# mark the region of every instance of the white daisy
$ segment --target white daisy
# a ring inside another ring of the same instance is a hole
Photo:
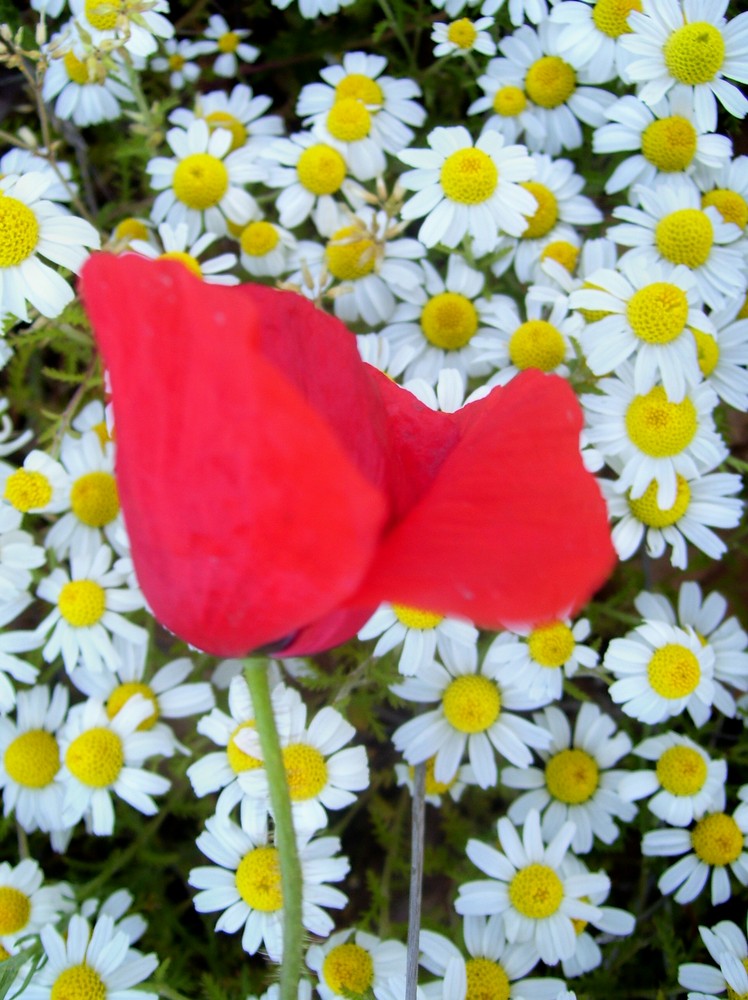
[[[468,106],[467,115],[473,115],[489,113],[483,124],[483,130],[495,130],[501,133],[508,144],[516,143],[524,134],[527,122],[532,120],[533,107],[528,101],[524,88],[524,72],[504,58],[496,58],[490,60],[485,73],[479,76],[476,81],[484,95],[476,99]]]
[[[259,49],[243,40],[251,34],[250,29],[231,29],[225,18],[220,14],[212,14],[209,18],[203,37],[199,42],[201,54],[218,54],[213,66],[213,71],[216,75],[235,80],[239,70],[239,61],[253,63],[259,55]]]
[[[748,942],[744,933],[734,922],[726,920],[717,923],[711,929],[700,925],[699,930],[703,942],[718,968],[700,963],[684,963],[679,966],[678,983],[689,990],[688,1000],[717,1000],[725,994],[741,996],[748,992]]]
[[[22,175],[10,175],[0,180],[0,315],[11,314],[21,321],[28,322],[27,301],[42,315],[51,318],[57,316],[74,298],[73,290],[67,280],[54,268],[39,258],[45,258],[53,264],[77,273],[88,255],[87,248],[99,248],[99,234],[89,222],[68,213],[61,205],[44,198],[52,180],[48,173],[33,172]]]
[[[250,222],[239,232],[240,257],[241,265],[247,273],[255,277],[276,277],[289,270],[291,256],[296,247],[296,239],[287,229],[266,220],[255,220]]]
[[[434,57],[439,58],[456,55],[464,55],[470,52],[476,52],[488,56],[494,56],[496,52],[496,44],[487,30],[493,26],[495,20],[491,17],[481,17],[473,21],[467,18],[462,18],[451,23],[437,22],[433,25],[431,39],[434,43]]]
[[[748,43],[746,39],[747,14],[741,14],[729,21],[724,18],[729,0],[682,0],[642,0],[641,11],[633,10],[629,16],[630,34],[622,37],[620,43],[633,57],[626,67],[626,81],[639,84],[639,98],[652,107],[674,86],[680,84],[692,90],[697,120],[704,131],[715,131],[717,120],[717,99],[733,117],[743,118],[748,111],[748,100],[726,77],[744,83],[748,78]]]
[[[0,863],[0,947],[10,948],[25,936],[38,934],[46,924],[55,924],[64,912],[72,908],[73,893],[69,885],[62,883],[55,885],[43,885],[44,875],[37,862],[30,858],[25,858],[13,867],[7,862]]]
[[[649,187],[658,177],[684,172],[692,173],[699,166],[711,172],[730,160],[733,145],[729,138],[697,127],[692,95],[686,88],[675,87],[653,110],[632,94],[622,97],[605,111],[609,122],[596,129],[592,141],[593,152],[603,155],[625,151],[633,154],[617,165],[604,184],[606,193],[613,194],[639,183]]]
[[[745,236],[748,225],[748,156],[743,155],[724,160],[716,169],[710,168],[708,164],[704,164],[702,169],[695,171],[695,180],[703,192],[702,205],[712,205],[717,208],[724,221],[735,223]]]
[[[436,662],[423,668],[418,676],[391,687],[399,697],[420,703],[439,702],[438,707],[418,715],[399,727],[393,735],[393,743],[410,764],[418,764],[433,756],[435,760],[434,776],[437,781],[448,782],[455,776],[466,750],[478,785],[483,788],[495,786],[498,776],[495,751],[518,767],[527,767],[532,761],[531,749],[548,748],[552,738],[546,730],[515,714],[513,710],[529,710],[547,704],[549,698],[527,691],[523,683],[507,677],[511,670],[487,660],[479,667],[477,652],[474,648],[463,647],[455,657],[445,649],[445,667]]]
[[[215,930],[233,934],[243,927],[242,948],[252,956],[263,946],[272,962],[282,961],[283,902],[280,867],[277,848],[269,841],[267,827],[259,822],[250,829],[240,827],[229,820],[213,816],[206,821],[206,829],[197,839],[197,847],[215,864],[191,869],[188,879],[189,884],[199,890],[193,901],[197,911],[202,913],[222,911]],[[337,837],[297,838],[302,878],[302,923],[308,932],[326,938],[335,926],[324,908],[342,909],[348,903],[345,894],[325,883],[341,881],[350,869],[348,859],[338,855],[341,843]]]
[[[169,86],[174,91],[180,90],[189,84],[195,83],[199,77],[201,72],[200,64],[194,58],[202,53],[199,47],[193,40],[171,38],[164,41],[163,46],[164,55],[155,57],[150,61],[149,68],[153,71],[159,73],[169,73]]]
[[[178,108],[169,113],[169,122],[187,130],[195,119],[204,119],[211,130],[222,128],[228,130],[232,136],[230,151],[246,148],[257,156],[277,136],[282,135],[284,130],[283,121],[279,115],[265,115],[272,103],[272,98],[265,95],[254,94],[252,88],[245,84],[241,83],[234,86],[229,93],[222,89],[200,94],[197,98],[194,110]]]
[[[126,934],[130,944],[135,944],[147,929],[147,921],[138,913],[127,913],[133,902],[133,895],[127,889],[119,889],[111,893],[103,900],[89,897],[80,904],[80,914],[89,921],[96,916],[105,915],[112,918],[115,930]]]
[[[159,807],[151,796],[164,794],[172,784],[168,779],[143,769],[142,765],[147,757],[168,755],[171,751],[171,742],[158,733],[139,729],[140,724],[152,714],[152,705],[148,699],[136,693],[112,719],[101,702],[91,699],[71,710],[59,735],[62,764],[60,779],[64,785],[62,821],[65,826],[75,826],[81,819],[85,820],[87,830],[97,836],[113,835],[115,818],[112,795],[116,795],[144,815],[154,815]]]
[[[468,622],[397,604],[383,604],[358,632],[358,640],[365,641],[378,637],[372,653],[374,657],[383,656],[402,643],[402,648],[398,662],[398,670],[405,676],[416,675],[422,667],[431,663],[437,650],[441,653],[444,646],[475,646],[479,635],[478,630]]]
[[[712,413],[717,401],[716,393],[703,383],[691,389],[680,402],[672,402],[660,384],[642,395],[634,389],[634,372],[630,362],[624,362],[617,370],[617,377],[603,379],[598,383],[599,394],[583,394],[580,399],[586,411],[588,440],[607,458],[611,457],[622,467],[615,485],[621,493],[629,489],[632,500],[642,498],[653,481],[657,482],[656,501],[661,508],[671,509],[678,499],[678,474],[685,480],[691,480],[712,469],[727,457],[727,449],[716,430]]]
[[[100,52],[84,45],[69,25],[67,33],[54,36],[51,41],[52,53],[42,84],[42,96],[48,103],[55,99],[54,112],[59,119],[71,121],[80,128],[120,119],[123,113],[122,105],[132,105],[137,100],[125,77],[125,69],[116,53],[109,53],[105,59]]]
[[[475,777],[471,765],[461,765],[453,778],[445,782],[437,781],[434,776],[435,758],[431,757],[425,761],[425,789],[424,800],[437,808],[441,807],[443,795],[448,794],[453,802],[458,802],[467,786],[475,784]],[[415,790],[415,766],[397,762],[395,766],[395,774],[398,787],[407,787],[412,797]]]
[[[239,278],[234,274],[221,273],[236,267],[238,256],[234,253],[222,253],[207,260],[200,260],[201,255],[219,238],[217,233],[204,233],[195,240],[189,238],[187,223],[183,222],[173,226],[166,222],[161,222],[158,227],[158,235],[161,245],[161,249],[152,243],[137,239],[130,240],[128,249],[150,259],[167,259],[180,261],[193,274],[209,283],[227,285],[239,284]]]
[[[502,915],[506,939],[511,943],[532,942],[544,963],[553,965],[572,956],[576,947],[575,921],[597,921],[601,916],[599,909],[584,900],[592,894],[609,890],[610,881],[604,873],[565,875],[561,866],[574,834],[574,823],[565,823],[547,846],[543,843],[538,812],[531,810],[524,824],[521,839],[514,825],[505,816],[498,820],[497,829],[501,850],[472,839],[467,844],[467,857],[490,878],[460,885],[455,907],[462,916],[479,916]]]
[[[614,243],[605,237],[582,241],[577,236],[565,238],[546,245],[537,266],[535,276],[536,283],[528,289],[528,300],[554,305],[560,294],[567,296],[579,288],[589,287],[588,278],[595,271],[603,268],[616,269],[619,254]],[[601,315],[580,309],[580,313],[587,322],[592,322]]]
[[[620,206],[613,210],[614,217],[624,220],[621,224],[610,227],[607,235],[620,245],[631,248],[623,256],[639,261],[645,271],[653,265],[663,261],[688,267],[694,274],[699,291],[705,303],[712,308],[720,308],[726,301],[743,293],[746,283],[746,261],[736,242],[742,234],[736,224],[724,221],[717,208],[710,204],[702,208],[701,193],[693,180],[685,175],[680,174],[660,179],[649,186],[639,184],[634,186],[632,193],[640,207]]]
[[[69,6],[75,21],[89,36],[94,47],[104,49],[123,47],[131,56],[146,58],[157,51],[158,39],[168,39],[174,35],[174,27],[169,18],[169,0],[151,0],[147,3],[127,0],[69,0]]]
[[[724,307],[708,314],[713,334],[696,327],[691,331],[696,341],[699,368],[705,380],[723,401],[737,410],[748,411],[748,319],[739,319],[741,301],[738,297],[735,301],[728,301]]]
[[[58,513],[68,508],[69,502],[70,479],[62,465],[44,452],[34,449],[27,455],[21,468],[13,470],[6,466],[0,469],[0,484],[3,490],[3,500],[21,513]]]
[[[244,188],[245,183],[260,180],[264,177],[264,170],[256,165],[254,154],[246,147],[231,151],[232,133],[221,127],[212,132],[204,119],[196,119],[186,130],[176,127],[167,132],[166,139],[174,153],[174,157],[155,157],[146,165],[146,172],[151,175],[151,184],[159,193],[155,198],[151,215],[155,222],[165,221],[174,226],[187,223],[189,241],[195,241],[203,229],[223,236],[227,231],[227,221],[242,225],[259,214],[255,200]]]
[[[406,970],[406,946],[395,939],[384,940],[361,930],[348,929],[335,933],[324,944],[312,944],[306,952],[306,965],[320,978],[316,985],[316,991],[323,1000],[341,1000],[352,995],[373,994],[376,1000],[380,1000],[382,988],[391,978],[405,979]]]
[[[648,797],[648,807],[655,816],[672,826],[686,827],[709,811],[719,811],[725,809],[725,784],[727,776],[727,762],[723,759],[713,760],[701,746],[684,735],[668,731],[644,740],[633,751],[636,756],[656,763],[655,770],[640,770],[627,773],[620,782],[619,793],[625,800],[634,801]]]
[[[538,751],[544,767],[504,768],[501,774],[501,782],[511,788],[526,789],[527,793],[512,801],[507,814],[514,824],[521,824],[533,808],[542,813],[542,831],[545,839],[550,840],[568,819],[576,825],[571,847],[575,853],[589,853],[595,838],[609,845],[620,835],[615,820],[631,821],[637,809],[619,795],[618,788],[624,772],[613,767],[631,748],[631,739],[623,732],[617,732],[612,718],[602,713],[593,702],[584,702],[578,713],[573,733],[566,716],[559,708],[549,707],[534,715],[535,722],[552,733],[553,741],[547,750]]]
[[[681,904],[692,902],[710,881],[711,902],[713,906],[726,902],[731,896],[729,869],[742,887],[748,884],[748,803],[741,803],[732,815],[723,811],[710,811],[695,822],[691,829],[675,828],[657,830],[646,833],[642,840],[642,852],[645,857],[682,855],[679,861],[663,872],[658,881],[658,887],[665,896],[675,892],[674,901]]]
[[[639,0],[586,0],[579,2],[556,3],[550,14],[551,23],[564,25],[558,40],[558,51],[562,56],[570,55],[578,68],[586,70],[591,80],[598,82],[606,82],[618,77],[625,80],[625,68],[631,57],[619,44],[621,38],[630,31],[627,18],[631,11],[639,9]]]
[[[715,693],[713,650],[702,646],[694,631],[675,627],[654,619],[648,619],[622,638],[615,638],[610,643],[603,658],[603,666],[617,678],[609,689],[609,695],[616,704],[620,704],[624,713],[647,724],[658,723],[687,711],[697,727],[703,725],[710,716]]]
[[[425,216],[417,237],[429,248],[441,243],[449,247],[457,247],[467,235],[471,237],[473,254],[478,257],[495,249],[501,233],[518,236],[528,227],[528,219],[537,210],[537,202],[531,193],[520,186],[520,182],[531,180],[537,171],[524,146],[505,146],[503,135],[491,130],[483,133],[474,143],[466,127],[435,128],[427,136],[428,149],[404,149],[399,155],[400,160],[414,169],[405,172],[399,179],[402,186],[417,193],[402,205],[401,217],[407,221]]]

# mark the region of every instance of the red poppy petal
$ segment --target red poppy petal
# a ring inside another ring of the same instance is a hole
[[[384,497],[355,468],[328,425],[279,371],[259,354],[258,315],[249,298],[198,280],[177,262],[151,262],[132,255],[119,257],[94,254],[82,270],[82,295],[111,378],[117,442],[117,477],[138,580],[156,617],[187,642],[216,655],[241,655],[254,648],[281,639],[333,610],[357,586],[371,558],[388,511]]]
[[[430,490],[380,546],[375,563],[354,600],[364,605],[389,600],[440,613],[466,617],[483,627],[494,628],[547,621],[579,609],[605,579],[615,562],[604,501],[593,477],[584,469],[578,448],[582,417],[574,392],[562,379],[531,370],[513,379],[509,385],[464,408],[457,416],[464,437],[442,465]]]

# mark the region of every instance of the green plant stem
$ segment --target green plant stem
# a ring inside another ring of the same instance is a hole
[[[406,978],[405,1000],[416,1000],[418,977],[419,942],[421,918],[423,866],[425,820],[425,789],[426,767],[424,762],[414,768],[414,785],[412,803],[410,892],[409,897]]]
[[[246,660],[245,675],[253,705],[255,727],[259,736],[269,788],[275,827],[275,844],[279,854],[283,908],[283,956],[280,973],[280,1000],[297,1000],[302,961],[303,943],[302,904],[302,877],[293,822],[289,789],[273,712],[268,679],[268,661],[259,657]]]

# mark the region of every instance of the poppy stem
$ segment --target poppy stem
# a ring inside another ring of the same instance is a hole
[[[414,767],[414,784],[412,801],[411,848],[410,886],[409,902],[405,1000],[416,1000],[417,992],[419,957],[419,944],[421,917],[425,818],[425,789],[426,767],[425,762]]]
[[[263,658],[250,658],[245,661],[245,675],[254,709],[256,730],[258,734],[267,776],[274,821],[274,836],[279,858],[283,907],[283,955],[280,970],[280,1000],[298,1000],[298,993],[303,950],[302,899],[302,876],[293,821],[289,788],[273,711],[268,678],[268,661]]]

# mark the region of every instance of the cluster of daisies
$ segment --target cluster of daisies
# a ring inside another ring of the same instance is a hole
[[[24,131],[0,159],[0,317],[6,334],[56,318],[75,300],[72,278],[92,248],[177,260],[206,282],[265,281],[297,290],[350,325],[362,356],[435,409],[452,412],[531,367],[568,379],[586,413],[582,451],[606,498],[619,559],[660,560],[661,577],[727,553],[719,530],[736,528],[743,514],[742,481],[725,435],[732,413],[748,411],[748,156],[735,155],[730,133],[748,111],[748,13],[728,18],[726,0],[461,0],[433,0],[433,69],[459,59],[469,99],[461,123],[428,121],[419,81],[389,74],[387,58],[362,51],[346,52],[295,94],[294,122],[271,112],[273,100],[240,81],[243,66],[262,61],[248,30],[212,13],[200,36],[177,37],[166,1],[31,0],[49,29],[39,53],[41,95],[58,122],[88,129],[91,136],[170,92],[168,128],[145,166],[140,214],[122,213],[111,231],[84,217],[80,174]],[[459,884],[450,903],[462,923],[462,942],[424,928],[419,953],[424,996],[452,1000],[565,997],[568,981],[596,969],[636,923],[596,858],[639,824],[641,853],[656,872],[658,892],[681,905],[702,898],[705,911],[745,894],[748,883],[748,791],[718,736],[739,733],[748,710],[748,637],[723,596],[687,579],[668,596],[648,588],[635,597],[614,637],[593,631],[593,615],[486,636],[468,623],[397,604],[380,607],[358,635],[367,656],[392,662],[399,725],[392,726],[396,783],[413,790],[415,766],[426,765],[426,801],[436,809],[459,802],[466,789],[502,799],[505,815],[467,843],[461,864],[476,877]],[[48,449],[15,430],[2,400],[0,414],[0,781],[5,816],[63,853],[76,835],[111,836],[124,809],[155,817],[185,781],[169,762],[191,756],[185,779],[212,810],[195,846],[195,867],[185,874],[196,908],[253,955],[283,961],[283,897],[267,778],[241,663],[224,661],[209,680],[195,678],[191,654],[164,662],[134,573],[114,477],[115,437],[102,401],[76,406]],[[371,786],[367,753],[352,724],[332,705],[311,713],[302,695],[312,664],[280,661],[271,695],[289,784],[302,871],[302,919],[310,941],[300,996],[401,998],[407,957],[403,942],[335,923],[350,865],[339,838],[324,831]],[[43,955],[19,967],[24,997],[126,997],[155,971],[157,959],[133,948],[146,927],[125,896],[78,902],[74,886],[46,883],[38,865],[27,858],[0,866],[0,962],[36,936]],[[711,921],[700,933],[713,965],[682,964],[679,983],[695,997],[748,994],[748,943],[736,923]],[[302,17],[344,16],[353,0],[298,0]],[[590,164],[602,179],[607,215],[585,189]],[[0,367],[9,363],[21,333],[0,339]]]

